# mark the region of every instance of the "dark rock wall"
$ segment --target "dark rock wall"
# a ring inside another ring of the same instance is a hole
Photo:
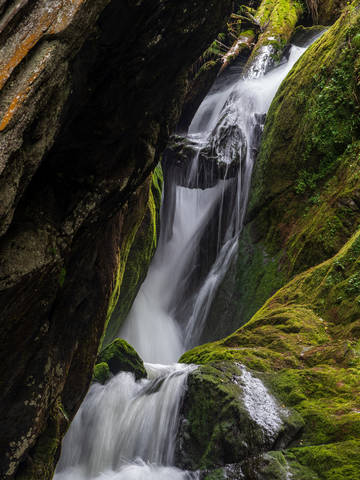
[[[2,61],[0,71],[0,229],[1,393],[0,478],[51,478],[62,435],[86,393],[103,331],[116,272],[121,261],[121,246],[129,239],[128,220],[139,214],[137,205],[143,203],[148,190],[139,188],[155,165],[178,116],[189,67],[218,33],[230,9],[232,1],[108,1],[19,1],[0,2],[0,53]]]
[[[142,217],[138,216],[140,221],[133,223],[133,233],[130,237],[127,246],[121,249],[121,256],[123,259],[118,269],[116,287],[113,291],[112,298],[108,311],[108,319],[103,340],[101,341],[102,348],[111,342],[119,333],[120,328],[126,319],[142,283],[145,279],[149,265],[156,249],[160,228],[160,212],[163,182],[163,175],[160,163],[149,178],[150,182],[149,194],[144,207],[144,212]]]

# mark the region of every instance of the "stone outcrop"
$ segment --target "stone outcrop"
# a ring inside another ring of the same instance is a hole
[[[96,373],[102,371],[99,380],[104,380],[106,369],[104,364],[108,365],[109,370],[114,376],[120,372],[132,372],[137,380],[148,377],[142,360],[132,346],[123,339],[117,338],[112,342],[99,354],[94,371],[94,378],[97,379]],[[101,384],[105,382],[100,381]]]
[[[186,83],[188,69],[217,34],[231,8],[231,1],[165,2],[93,0],[0,1],[0,53],[1,57],[0,80],[0,228],[1,394],[0,476],[5,479],[51,478],[58,456],[61,438],[84,396],[91,380],[93,366],[115,288],[119,286],[119,271],[123,273],[134,229],[142,217],[149,197],[149,175],[156,164],[177,119]]]
[[[219,467],[225,464],[239,463],[262,452],[286,448],[297,435],[303,426],[303,421],[299,414],[293,412],[275,399],[268,390],[262,380],[252,373],[243,365],[237,362],[225,361],[201,366],[189,375],[188,386],[182,410],[183,417],[180,428],[177,452],[177,461],[183,467],[193,470]]]

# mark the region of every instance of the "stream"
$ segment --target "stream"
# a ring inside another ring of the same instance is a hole
[[[242,228],[250,186],[251,176],[266,113],[282,81],[306,48],[292,45],[286,60],[279,66],[266,73],[268,54],[260,55],[245,79],[233,74],[219,78],[199,108],[183,141],[191,152],[191,161],[185,175],[180,176],[165,170],[165,191],[162,204],[160,237],[156,253],[126,321],[118,335],[128,341],[145,361],[148,378],[136,382],[132,373],[120,373],[104,385],[96,383],[92,385],[64,440],[61,458],[56,471],[55,480],[196,480],[199,473],[183,471],[173,466],[180,409],[189,373],[197,367],[176,363],[183,352],[201,342],[208,314],[215,294],[237,252],[237,241]],[[214,169],[206,180],[199,173],[210,157]]]

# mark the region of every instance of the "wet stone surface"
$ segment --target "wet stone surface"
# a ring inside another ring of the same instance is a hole
[[[213,468],[229,464],[238,463],[263,452],[285,448],[301,428],[303,423],[301,417],[281,405],[273,396],[259,377],[239,363],[222,362],[215,364],[203,366],[190,374],[188,380],[188,388],[182,410],[182,420],[178,442],[177,455],[178,464],[190,469],[201,468]]]

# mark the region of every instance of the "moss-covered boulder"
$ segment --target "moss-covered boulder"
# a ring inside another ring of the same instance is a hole
[[[111,377],[111,374],[109,366],[106,362],[102,362],[95,365],[94,370],[93,377],[93,381],[103,384],[105,384],[107,380]]]
[[[202,468],[213,468],[226,464],[240,462],[248,457],[264,451],[286,447],[304,425],[301,417],[283,406],[273,397],[259,377],[239,363],[227,362],[220,362],[202,366],[189,375],[187,391],[182,409],[183,421],[180,429],[178,447],[178,461],[181,466],[192,469]]]
[[[352,480],[360,476],[360,462],[354,453],[360,446],[360,241],[360,229],[336,256],[296,277],[269,299],[250,321],[224,340],[200,346],[183,355],[180,361],[201,364],[211,364],[222,361],[240,362],[250,368],[263,372],[270,389],[282,403],[298,412],[304,420],[303,434],[294,441],[291,449],[283,451],[289,462],[294,478],[313,478],[304,476],[297,477],[294,473],[309,469],[322,480]]]
[[[124,339],[117,338],[104,349],[100,354],[94,370],[94,380],[104,383],[109,378],[108,371],[115,375],[122,371],[130,372],[134,373],[136,381],[137,380],[148,377],[142,360],[132,346],[128,344]]]

